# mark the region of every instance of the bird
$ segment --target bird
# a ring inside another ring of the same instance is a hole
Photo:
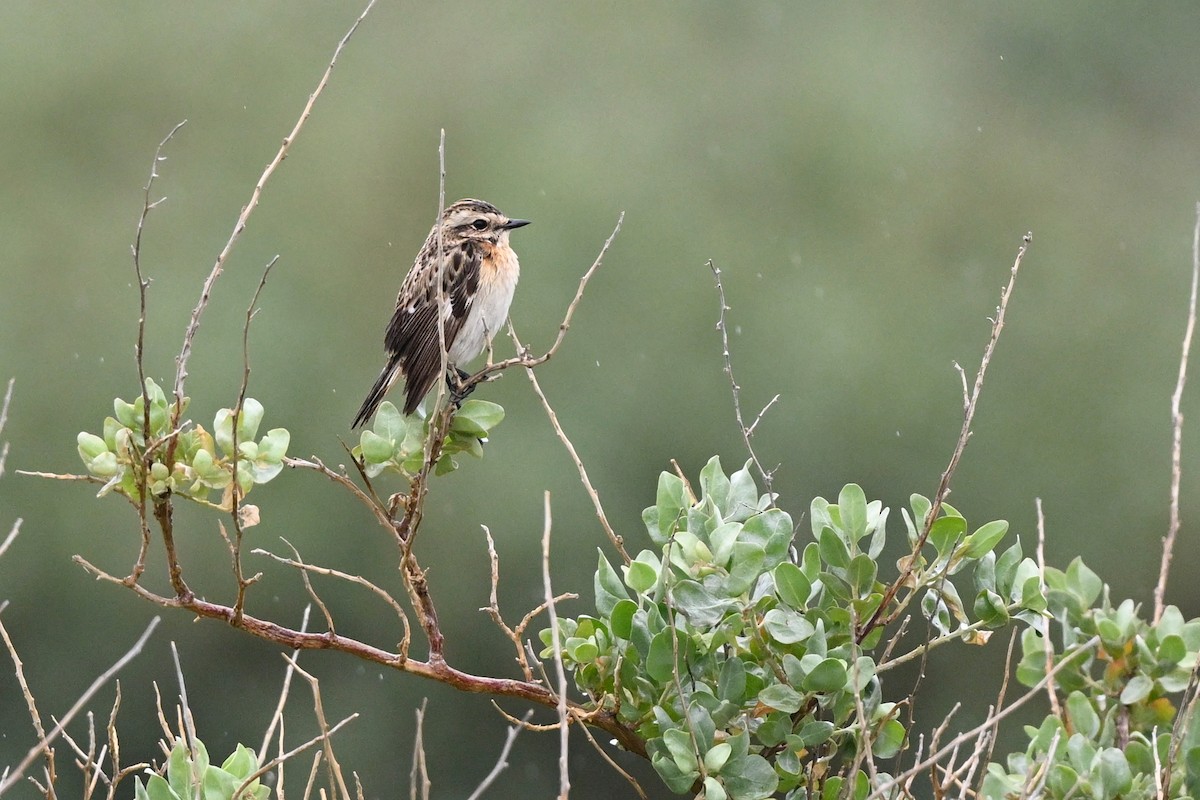
[[[466,198],[450,204],[439,216],[400,287],[394,312],[383,336],[387,361],[350,426],[354,429],[369,422],[398,378],[403,376],[405,384],[404,415],[412,415],[437,379],[442,367],[442,342],[437,329],[439,294],[437,285],[440,274],[448,384],[454,389],[456,383],[469,375],[459,367],[479,356],[506,319],[519,277],[519,259],[509,243],[509,232],[529,224],[529,220],[509,218],[489,202]]]

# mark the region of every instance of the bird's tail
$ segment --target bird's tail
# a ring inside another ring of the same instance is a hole
[[[400,373],[400,365],[398,356],[391,356],[367,396],[355,417],[351,427],[356,428],[367,423],[375,413]]]

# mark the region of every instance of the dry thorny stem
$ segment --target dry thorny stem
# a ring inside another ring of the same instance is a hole
[[[132,647],[127,650],[110,668],[96,678],[92,683],[50,730],[43,735],[39,733],[39,739],[18,764],[7,771],[0,781],[0,796],[19,781],[31,764],[41,755],[52,753],[50,746],[98,691],[110,681],[122,669],[140,653],[149,637],[160,621],[160,617],[154,617]],[[20,664],[15,647],[10,644],[6,631],[4,637],[10,656],[16,664]],[[31,710],[32,718],[37,719],[32,695],[26,686],[26,700]],[[0,632],[4,626],[0,623]],[[40,727],[40,722],[35,724]]]
[[[779,399],[778,393],[764,406],[750,425],[745,423],[741,406],[740,396],[741,388],[734,375],[730,350],[726,312],[730,310],[728,306],[720,269],[716,267],[713,261],[709,260],[707,264],[713,274],[718,293],[719,305],[719,315],[716,328],[721,335],[724,370],[730,384],[736,420],[745,445],[750,457],[763,480],[766,492],[771,494],[772,482],[776,468],[769,471],[764,468],[752,444],[752,437],[757,426],[767,412]]]
[[[1180,498],[1183,414],[1181,408],[1183,392],[1185,387],[1190,349],[1196,323],[1198,286],[1200,282],[1200,203],[1198,203],[1193,238],[1191,293],[1185,331],[1182,341],[1177,383],[1171,399],[1173,437],[1172,442],[1170,496],[1168,533],[1164,537],[1158,581],[1154,591],[1154,624],[1160,620],[1165,607],[1165,591],[1176,537],[1181,524],[1179,509]]]
[[[990,335],[972,388],[968,394],[964,372],[958,367],[963,379],[963,390],[964,418],[957,442],[947,467],[943,473],[932,504],[923,522],[922,530],[901,573],[887,588],[875,611],[858,632],[857,639],[860,643],[874,628],[890,623],[895,617],[895,613],[885,618],[886,611],[902,587],[907,584],[919,562],[919,555],[950,491],[950,484],[971,434],[971,427],[977,407],[986,372],[1003,327],[1008,303],[1012,293],[1021,263],[1032,239],[1032,233],[1027,233],[1023,238],[1010,273],[1008,282],[1002,291]]]

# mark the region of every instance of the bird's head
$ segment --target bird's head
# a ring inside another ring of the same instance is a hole
[[[508,231],[530,224],[528,220],[509,218],[488,202],[474,199],[462,199],[445,208],[440,221],[444,235],[449,239],[484,241],[495,244],[507,238]]]

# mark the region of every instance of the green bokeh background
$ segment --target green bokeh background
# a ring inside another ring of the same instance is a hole
[[[1035,233],[951,501],[975,523],[1005,517],[1028,546],[1034,542],[1034,497],[1044,499],[1051,564],[1082,554],[1120,596],[1149,602],[1168,513],[1169,409],[1186,309],[1194,203],[1200,195],[1200,12],[1185,4],[906,3],[882,9],[836,4],[380,4],[352,39],[310,121],[268,188],[213,295],[190,366],[191,416],[204,424],[236,395],[243,314],[266,261],[280,255],[253,328],[251,394],[267,405],[266,425],[290,428],[293,453],[342,462],[348,422],[381,364],[381,335],[399,283],[436,213],[439,128],[447,131],[447,197],[480,196],[536,224],[514,235],[524,272],[511,317],[526,340],[547,347],[574,289],[623,210],[626,223],[582,303],[561,355],[538,373],[618,527],[634,550],[646,545],[638,515],[672,457],[693,475],[714,452],[732,469],[744,459],[721,359],[710,258],[724,271],[734,363],[749,414],[780,393],[756,440],[797,522],[811,499],[854,481],[893,508],[935,488],[962,420],[957,361],[973,374],[1022,233]],[[0,4],[0,377],[16,377],[7,474],[0,483],[0,530],[22,516],[24,533],[0,563],[0,601],[44,715],[61,714],[158,611],[70,563],[75,553],[124,575],[137,549],[129,507],[79,486],[16,476],[13,469],[76,471],[75,433],[98,429],[114,398],[137,393],[133,354],[137,305],[129,249],[155,144],[179,121],[189,121],[168,149],[142,251],[151,286],[146,368],[165,385],[202,278],[359,7],[321,2],[78,5]],[[514,619],[538,601],[542,492],[553,496],[555,587],[584,595],[564,612],[586,612],[601,529],[524,376],[514,372],[479,392],[509,412],[482,460],[435,484],[419,545],[456,667],[513,675],[510,651],[478,608],[487,602],[486,524],[501,551],[501,607]],[[429,697],[426,743],[437,797],[465,796],[490,768],[505,728],[486,700],[321,652],[301,657],[321,679],[329,716],[363,713],[337,740],[342,765],[360,773],[371,797],[395,797],[407,783],[416,704]],[[276,649],[220,626],[168,613],[145,654],[122,675],[125,760],[153,755],[152,681],[175,694],[168,641],[177,641],[200,731],[215,757],[259,737],[274,703],[284,663]],[[394,584],[394,549],[361,509],[313,475],[289,473],[253,494],[265,517],[250,542],[282,553],[284,535],[310,560]],[[985,650],[940,650],[922,690],[925,730],[961,697],[963,726],[979,719],[998,686],[999,637]],[[183,508],[179,535],[188,578],[200,594],[227,602],[232,582],[213,514]],[[555,736],[523,734],[493,797],[551,796],[557,788]],[[318,581],[342,631],[387,646],[398,638],[393,618],[367,593]],[[252,556],[247,565],[266,574],[249,599],[250,612],[296,625],[306,598],[296,575]],[[11,669],[0,667],[0,765],[14,762],[33,739]],[[623,782],[573,733],[573,797],[624,796]],[[1196,542],[1185,526],[1169,599],[1197,615]],[[1183,519],[1196,519],[1197,447],[1184,454]],[[296,743],[313,732],[309,699],[295,690],[288,738]],[[643,762],[620,756],[655,797],[666,793]],[[165,587],[159,547],[147,581]],[[63,797],[74,779],[62,747]],[[110,689],[93,706],[106,715]]]

